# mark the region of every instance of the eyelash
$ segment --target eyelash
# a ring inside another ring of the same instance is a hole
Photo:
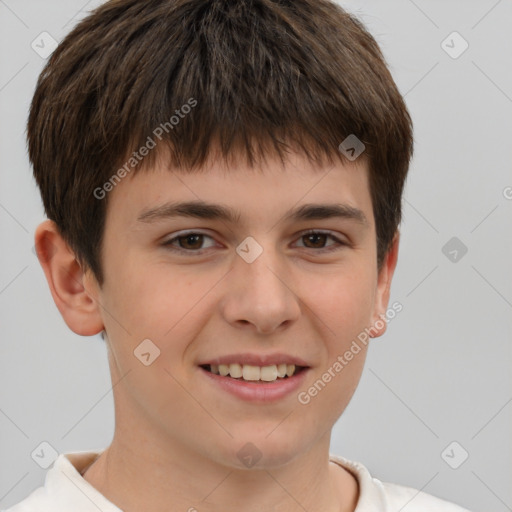
[[[193,231],[183,233],[168,240],[162,244],[167,249],[179,253],[193,253],[196,255],[201,255],[208,249],[202,250],[197,250],[178,248],[172,246],[172,244],[180,239],[185,238],[191,235],[198,235],[209,238],[213,238],[211,236],[204,233]],[[318,253],[327,253],[335,251],[349,245],[349,244],[340,240],[329,231],[309,230],[300,235],[299,239],[303,238],[309,235],[325,235],[335,241],[335,245],[329,248],[317,249],[306,248]]]

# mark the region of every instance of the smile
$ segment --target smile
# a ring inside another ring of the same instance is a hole
[[[246,364],[233,363],[231,364],[218,364],[202,365],[201,367],[213,374],[240,380],[254,382],[274,382],[278,380],[289,378],[295,375],[305,369],[305,367],[283,363],[275,365],[261,366],[250,365]]]
[[[256,404],[266,404],[293,397],[304,386],[305,380],[311,369],[311,367],[283,364],[259,366],[231,363],[229,364],[203,364],[196,367],[199,371],[208,381],[208,387],[214,393],[220,392],[234,397],[245,402]]]

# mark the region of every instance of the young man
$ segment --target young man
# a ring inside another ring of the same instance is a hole
[[[460,507],[419,491],[373,479],[363,465],[329,453],[331,429],[353,396],[363,368],[369,338],[385,333],[392,277],[397,263],[402,193],[412,151],[412,129],[409,115],[375,41],[358,21],[327,0],[111,0],[83,20],[59,45],[39,78],[28,121],[29,154],[48,218],[35,232],[36,248],[55,302],[70,330],[85,337],[102,333],[107,344],[114,396],[116,427],[111,445],[102,451],[60,454],[41,487],[10,511],[169,511],[320,511],[324,512],[423,511],[463,512]]]

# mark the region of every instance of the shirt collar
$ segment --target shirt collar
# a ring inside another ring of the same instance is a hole
[[[354,475],[358,483],[359,489],[359,495],[355,511],[353,512],[385,512],[388,510],[383,485],[379,480],[371,476],[367,468],[360,463],[348,460],[339,456],[330,453],[329,460],[334,462],[341,466]]]
[[[45,485],[47,493],[54,497],[56,509],[61,510],[72,510],[75,512],[89,512],[93,509],[91,505],[95,505],[94,509],[100,510],[103,512],[121,512],[123,511],[108,500],[81,475],[81,472],[97,458],[104,450],[97,451],[61,453],[55,461],[53,466],[46,475]]]

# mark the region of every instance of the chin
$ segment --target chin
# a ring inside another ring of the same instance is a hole
[[[295,439],[287,433],[285,429],[274,424],[272,428],[268,429],[263,433],[257,434],[248,432],[246,435],[237,435],[229,442],[227,457],[227,465],[240,469],[252,469],[256,470],[271,469],[276,469],[291,462],[302,452],[308,449],[303,445],[304,441],[304,436]],[[278,428],[282,428],[280,435],[277,432]]]

